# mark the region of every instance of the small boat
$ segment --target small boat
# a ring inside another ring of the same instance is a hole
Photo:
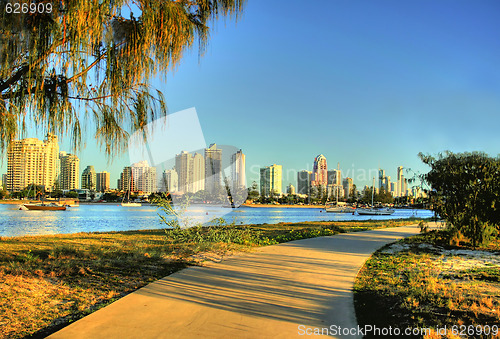
[[[325,211],[329,213],[352,213],[356,210],[355,209],[349,206],[344,206],[336,204],[327,204],[325,207]]]
[[[40,203],[37,203],[33,204],[25,204],[21,206],[29,210],[66,210],[66,208],[65,206],[61,206],[53,203],[48,204]]]
[[[355,211],[360,215],[391,215],[395,212],[393,209],[385,208],[359,208]]]
[[[375,178],[373,178],[372,195],[372,200],[371,207],[369,208],[361,208],[355,209],[359,216],[360,215],[391,215],[395,212],[393,209],[385,208],[374,208],[373,205],[374,201],[375,182]]]
[[[121,204],[121,206],[126,207],[141,207],[142,205],[141,203],[137,202],[131,202],[130,199],[130,192],[132,187],[133,179],[133,172],[131,172],[131,175],[129,185],[127,192],[127,200],[125,203],[125,195],[123,198]]]
[[[142,206],[142,204],[137,202],[123,202],[122,201],[121,206],[128,207],[138,207]]]

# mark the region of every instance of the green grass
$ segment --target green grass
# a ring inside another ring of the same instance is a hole
[[[387,253],[382,249],[378,251],[368,260],[360,271],[355,283],[355,303],[357,319],[361,326],[368,324],[380,327],[441,328],[454,325],[492,325],[500,323],[500,279],[500,267],[496,266],[470,269],[444,274],[441,266],[437,263],[442,256],[436,248],[453,249],[471,249],[468,244],[450,246],[448,233],[434,231],[402,240],[400,243],[408,245],[406,249],[396,253]],[[496,240],[480,250],[495,251],[499,248],[500,241]],[[435,247],[423,247],[419,244],[429,244]],[[476,338],[491,338],[492,336],[483,335]],[[433,333],[433,338],[440,337]],[[449,259],[457,256],[446,256]]]
[[[399,226],[416,223],[415,219],[394,221],[334,222],[311,222],[237,226],[220,225],[211,227],[194,227],[184,230],[153,230],[99,233],[87,233],[0,238],[0,338],[19,338],[28,336],[43,337],[72,322],[153,281],[157,280],[189,265],[198,265],[201,258],[220,257],[236,251],[248,251],[255,247],[301,239],[376,228]]]

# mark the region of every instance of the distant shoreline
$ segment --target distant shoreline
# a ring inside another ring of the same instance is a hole
[[[254,208],[309,208],[324,209],[324,205],[295,205],[283,204],[279,205],[273,204],[242,204],[241,206],[249,207]]]

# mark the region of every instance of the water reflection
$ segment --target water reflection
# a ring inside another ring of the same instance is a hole
[[[157,213],[162,211],[157,210],[155,206],[144,205],[140,208],[124,207],[111,204],[102,204],[82,205],[77,208],[70,208],[65,211],[19,211],[17,205],[0,205],[0,236],[40,235],[45,234],[109,231],[115,231],[165,228],[167,226],[161,223]],[[190,224],[205,223],[222,216],[226,221],[238,224],[253,224],[331,220],[357,220],[378,219],[383,220],[416,217],[429,217],[433,215],[431,211],[421,210],[398,210],[391,216],[360,216],[349,214],[337,214],[320,212],[320,208],[257,208],[241,207],[237,209],[232,209],[228,215],[228,209],[224,207],[204,206],[199,206],[188,211],[185,216]],[[173,218],[167,216],[167,220]]]

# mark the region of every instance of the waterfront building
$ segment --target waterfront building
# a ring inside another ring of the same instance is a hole
[[[163,183],[165,191],[166,192],[174,193],[178,191],[178,175],[176,170],[174,169],[170,169],[172,170],[164,170],[163,175]]]
[[[178,175],[178,191],[185,193],[192,192],[192,186],[191,184],[193,180],[193,158],[191,154],[186,151],[182,151],[180,154],[176,155],[175,165],[175,169]]]
[[[222,187],[222,149],[217,149],[217,145],[214,143],[205,149],[205,189],[208,193],[213,194],[217,192],[218,188]]]
[[[7,179],[6,188],[10,191],[20,191],[31,184],[40,185],[44,187],[47,191],[52,191],[55,187],[56,181],[58,180],[60,168],[59,155],[59,148],[57,136],[48,133],[46,140],[42,141],[36,138],[28,138],[20,140],[13,140],[9,146],[7,154]]]
[[[390,187],[391,187],[390,191],[393,197],[396,197],[397,195],[397,182],[392,182],[391,184],[390,182]]]
[[[2,188],[5,189],[6,189],[7,179],[7,174],[2,174]]]
[[[110,173],[106,171],[96,173],[96,191],[101,192],[105,192],[109,190],[110,188]]]
[[[328,180],[328,184],[330,185],[339,186],[337,185],[342,185],[341,174],[341,170],[337,169],[338,170],[331,170],[327,171]]]
[[[59,155],[60,166],[59,183],[59,189],[64,190],[79,189],[79,159],[76,155],[65,152],[60,152]]]
[[[234,154],[233,154],[231,158],[232,170],[232,182],[234,191],[238,190],[236,189],[246,188],[245,158],[245,154],[243,154],[241,149]]]
[[[260,169],[260,182],[261,196],[265,196],[267,197],[272,194],[277,195],[282,195],[282,166],[274,164],[272,166],[268,166]]]
[[[312,171],[302,170],[297,173],[297,194],[303,194],[310,195]]]
[[[95,190],[96,188],[96,173],[94,168],[95,167],[90,165],[86,167],[82,173],[81,178],[81,188],[84,189]]]
[[[132,181],[132,170],[130,166],[126,166],[122,171],[122,173],[120,173],[120,177],[117,181],[117,189],[121,191],[129,191],[133,192],[136,191],[134,181]]]
[[[327,159],[321,154],[314,159],[313,168],[313,173],[311,185],[314,186],[318,186],[322,187],[326,189],[328,182]]]
[[[399,197],[405,195],[403,194],[404,190],[404,183],[403,166],[399,166],[397,169],[397,179],[396,196]]]
[[[287,187],[287,194],[291,195],[295,195],[296,193],[296,191],[295,187],[291,184],[290,183]]]
[[[140,162],[132,164],[131,168],[132,170],[133,179],[136,190],[141,192],[148,193],[157,192],[156,177],[156,168],[149,166],[147,161],[145,160]]]
[[[386,192],[390,191],[391,188],[390,183],[390,176],[386,176],[385,171],[386,170],[380,169],[379,170],[379,179],[378,186],[379,192],[382,187],[383,187]]]
[[[205,190],[205,160],[202,154],[195,153],[192,159],[193,168],[192,169],[192,179],[189,186],[190,190],[188,191],[195,193],[201,190]]]
[[[347,178],[344,178],[342,184],[344,193],[344,197],[347,199],[351,198],[352,194],[353,184],[353,179],[349,177],[345,177]]]

